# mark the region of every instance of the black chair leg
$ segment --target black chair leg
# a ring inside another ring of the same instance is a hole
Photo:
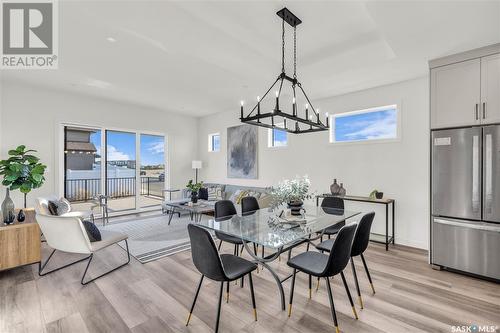
[[[340,332],[337,320],[337,318],[334,303],[332,292],[329,279],[328,277],[325,277],[329,298],[330,306],[333,319],[336,330],[336,333],[338,333]]]
[[[38,271],[39,276],[44,276],[46,275],[62,269],[70,266],[83,261],[88,260],[91,256],[91,255],[70,263],[66,265],[62,266],[46,272],[42,273],[43,270],[46,266],[56,251],[55,249],[54,249],[49,256],[45,262],[45,263],[42,264],[40,260],[39,265],[39,273]]]
[[[229,295],[230,285],[230,281],[227,281],[226,294],[226,303],[230,302],[229,301]]]
[[[255,299],[254,290],[253,284],[252,275],[253,274],[249,273],[249,282],[251,294],[252,303],[254,316],[255,321],[257,321],[257,315]]]
[[[362,262],[364,266],[366,273],[372,289],[373,294],[375,295],[375,291],[371,277],[365,260],[363,254],[359,255],[361,256]]]
[[[218,251],[220,251],[223,241],[221,240],[218,246]]]
[[[293,272],[291,284],[290,295],[289,302],[288,317],[292,316],[291,315],[292,306],[293,300],[294,288],[295,284],[296,272],[298,270],[294,269]]]
[[[217,316],[216,320],[215,333],[219,333],[218,332],[220,317],[221,307],[222,297],[224,284],[223,280],[220,285],[219,295],[218,304]]]
[[[350,291],[346,281],[345,276],[343,272],[340,272],[341,277],[347,294],[348,296],[349,302],[350,302],[353,313],[356,319],[357,320],[358,320],[358,316],[354,305]]]
[[[97,279],[115,271],[116,270],[130,263],[130,255],[127,238],[125,241],[127,256],[127,261],[124,263],[104,273],[85,282],[84,281],[87,272],[93,258],[93,254],[89,255],[89,260],[83,275],[82,274],[81,283],[82,285],[86,285],[91,282],[95,281]]]
[[[351,264],[354,278],[357,292],[358,297],[360,305],[360,308],[363,309],[364,307],[360,291],[359,284],[356,271],[354,262],[354,258],[351,257]]]
[[[202,275],[197,288],[193,302],[190,310],[186,324],[187,327],[189,323],[191,316],[195,306],[197,298],[199,294],[204,277],[204,275]]]

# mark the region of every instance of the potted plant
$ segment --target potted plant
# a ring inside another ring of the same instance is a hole
[[[189,180],[188,184],[186,186],[191,192],[191,200],[193,203],[197,203],[198,199],[198,194],[199,190],[203,187],[203,182],[195,183],[194,184],[193,180]]]
[[[384,192],[383,194],[383,192],[379,192],[379,191],[375,189],[375,190],[372,191],[369,196],[370,199],[382,199],[383,197]]]
[[[28,193],[32,190],[41,187],[45,180],[44,173],[47,166],[39,162],[39,158],[29,153],[36,152],[35,150],[27,150],[23,144],[14,149],[8,151],[9,158],[5,160],[0,160],[0,175],[3,175],[2,185],[6,186],[11,190],[20,190],[24,195],[24,208],[26,208],[26,198]]]
[[[271,194],[273,198],[273,205],[277,206],[284,203],[287,203],[292,215],[300,215],[300,211],[302,207],[304,200],[312,198],[312,194],[309,193],[310,181],[307,176],[302,177],[297,177],[292,180],[285,180],[281,182],[275,187],[271,188]]]

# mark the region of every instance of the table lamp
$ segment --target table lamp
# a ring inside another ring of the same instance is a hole
[[[198,179],[197,181],[198,175],[198,170],[202,168],[202,161],[197,160],[193,160],[192,163],[192,169],[195,169],[195,183],[198,183]]]

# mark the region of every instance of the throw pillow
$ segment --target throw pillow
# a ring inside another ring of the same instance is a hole
[[[258,198],[259,207],[262,208],[268,208],[271,204],[273,199],[272,195],[266,193],[262,193],[259,199]]]
[[[223,187],[221,186],[212,186],[208,188],[208,199],[209,201],[213,201],[222,200],[223,198]]]
[[[236,199],[236,204],[241,204],[241,202],[242,198],[247,196],[249,192],[247,191],[241,191],[241,192]]]
[[[59,216],[67,213],[70,212],[71,208],[69,201],[68,202],[65,198],[61,198],[60,200],[55,202],[55,203],[57,206],[57,215],[59,215]]]
[[[208,189],[206,188],[201,188],[199,191],[198,195],[199,199],[204,200],[208,200],[209,195],[208,194]]]
[[[233,203],[237,203],[237,199],[241,193],[243,191],[238,189],[239,190],[237,190],[230,196],[229,200],[233,202]]]
[[[210,187],[207,189],[208,193],[208,199],[206,200],[212,201],[216,201],[217,199],[217,188],[215,187]]]
[[[48,201],[48,209],[50,214],[56,216],[58,215],[57,209],[57,205],[55,201]]]
[[[87,233],[88,237],[91,243],[92,242],[101,241],[102,239],[101,234],[99,230],[96,225],[88,221],[82,221],[83,224]]]

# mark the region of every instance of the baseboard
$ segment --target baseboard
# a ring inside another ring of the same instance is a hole
[[[396,237],[396,244],[401,245],[407,246],[409,247],[421,249],[425,250],[429,250],[427,242],[422,242],[411,240],[404,239]]]

